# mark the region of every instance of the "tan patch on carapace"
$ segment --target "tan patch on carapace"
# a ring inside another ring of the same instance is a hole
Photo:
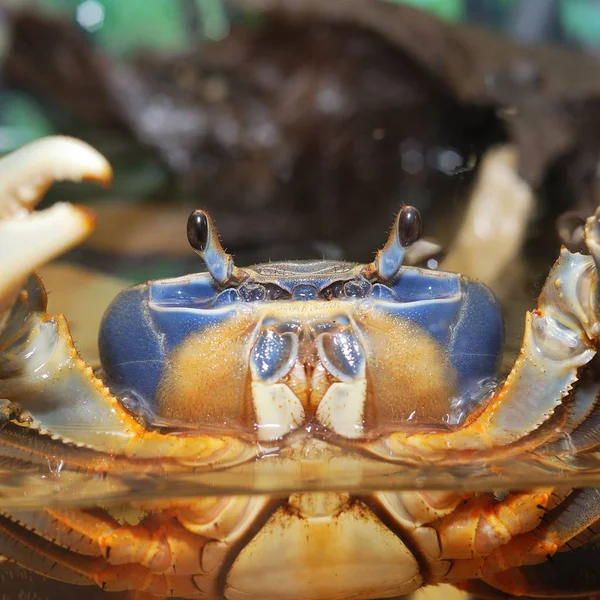
[[[252,333],[258,321],[254,313],[240,311],[221,323],[209,326],[198,333],[189,336],[171,356],[157,392],[157,414],[164,418],[211,426],[235,429],[248,424],[248,419],[253,420],[249,403],[245,402],[248,371],[248,358]]]
[[[357,324],[365,339],[365,350],[367,354],[367,375],[369,400],[367,404],[367,427],[380,426],[442,425],[450,410],[450,400],[457,392],[457,376],[446,352],[427,331],[408,320],[387,314],[380,310],[374,309],[357,318]]]
[[[157,393],[157,414],[163,418],[233,430],[253,431],[257,422],[250,383],[249,359],[256,330],[262,320],[296,325],[299,337],[299,357],[289,372],[279,381],[268,385],[286,385],[303,406],[308,419],[313,418],[322,400],[336,379],[319,360],[316,342],[320,325],[327,322],[355,333],[365,355],[367,386],[365,408],[362,413],[352,417],[354,425],[366,434],[380,429],[429,425],[442,425],[450,410],[451,399],[457,392],[457,376],[446,352],[426,330],[406,319],[388,314],[370,302],[311,301],[256,304],[255,311],[241,310],[220,324],[210,326],[186,339],[171,356]],[[338,402],[333,407],[337,412],[330,420],[337,425],[345,419]],[[294,421],[297,428],[302,423]]]

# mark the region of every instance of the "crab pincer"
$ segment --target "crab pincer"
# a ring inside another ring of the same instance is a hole
[[[89,145],[73,138],[54,136],[32,142],[0,160],[0,274],[0,325],[6,316],[22,285],[35,269],[78,244],[90,234],[94,226],[94,217],[89,210],[66,203],[59,203],[39,212],[32,212],[54,181],[93,181],[107,186],[112,178],[112,170],[106,159]]]

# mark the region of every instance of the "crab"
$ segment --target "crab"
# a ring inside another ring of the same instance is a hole
[[[600,259],[600,211],[586,222],[586,256],[562,249],[533,310],[527,314],[522,347],[506,379],[497,374],[503,343],[503,322],[496,300],[485,286],[455,273],[432,271],[402,264],[421,236],[421,218],[414,208],[402,206],[384,246],[369,265],[330,261],[268,263],[241,269],[223,249],[209,214],[196,209],[186,223],[189,242],[205,263],[207,272],[137,285],[121,293],[107,309],[98,338],[102,369],[94,372],[78,354],[64,317],[46,313],[46,293],[34,269],[85,239],[95,224],[89,211],[65,203],[31,212],[55,179],[110,181],[109,163],[90,146],[71,138],[53,137],[32,143],[0,161],[0,551],[4,563],[47,578],[44,589],[86,586],[143,597],[315,600],[386,598],[407,593],[429,584],[450,583],[481,597],[532,596],[587,596],[599,591],[597,523],[600,519],[596,449],[600,441],[597,367],[594,361],[600,333],[597,272]]]

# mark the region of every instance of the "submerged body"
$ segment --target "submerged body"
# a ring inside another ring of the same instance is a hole
[[[555,478],[578,457],[594,456],[600,443],[598,395],[600,388],[594,359],[600,332],[597,265],[600,260],[600,222],[591,217],[585,233],[590,256],[562,251],[542,291],[536,310],[528,314],[522,350],[505,382],[496,373],[502,342],[502,321],[495,301],[487,289],[456,274],[432,272],[401,264],[420,234],[419,213],[407,206],[399,212],[387,243],[367,266],[329,261],[274,263],[242,269],[222,249],[210,218],[202,211],[193,212],[188,223],[189,242],[205,261],[208,272],[136,286],[118,296],[105,315],[100,335],[102,380],[78,357],[64,317],[47,315],[44,289],[31,273],[37,265],[87,234],[91,219],[68,206],[48,214],[30,215],[22,197],[38,197],[56,174],[60,160],[50,139],[0,170],[4,191],[0,201],[0,357],[0,476],[0,513],[0,578],[13,564],[64,584],[167,597],[197,598],[317,600],[385,598],[407,593],[424,585],[449,582],[491,598],[501,594],[585,596],[598,591],[596,524],[600,521],[600,498],[594,489],[573,489]],[[108,167],[91,149],[62,139],[61,148],[74,152],[68,177],[102,179]],[[548,472],[541,486],[519,477],[521,492],[505,493],[506,460]],[[48,497],[48,485],[61,492]]]

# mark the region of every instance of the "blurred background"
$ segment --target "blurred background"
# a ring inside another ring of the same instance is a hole
[[[426,236],[441,245],[440,253],[422,259],[421,266],[462,272],[486,282],[501,297],[508,319],[509,356],[519,346],[523,311],[530,306],[562,242],[577,250],[581,245],[581,221],[598,205],[600,144],[600,0],[309,0],[1,0],[0,5],[0,152],[7,152],[31,140],[53,133],[73,135],[92,143],[110,159],[116,174],[110,191],[86,185],[56,185],[45,201],[69,200],[89,205],[98,215],[98,229],[88,242],[42,272],[58,309],[68,313],[85,355],[94,358],[96,323],[113,292],[130,283],[203,269],[198,258],[188,247],[184,229],[188,212],[201,206],[212,213],[223,242],[239,264],[318,257],[368,261],[383,242],[399,205],[413,204],[423,213]]]

